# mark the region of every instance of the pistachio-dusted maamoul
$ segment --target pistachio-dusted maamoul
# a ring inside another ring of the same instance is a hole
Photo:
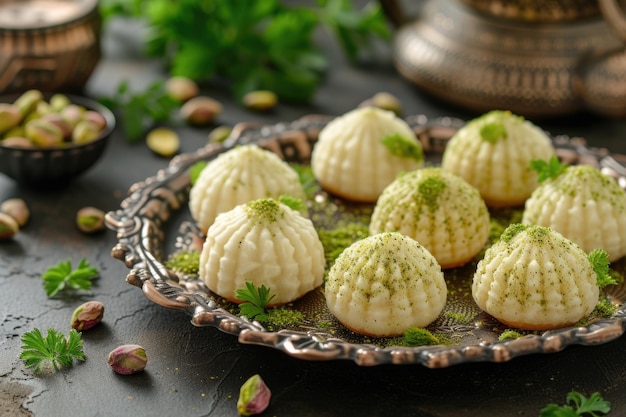
[[[369,229],[371,235],[383,232],[399,232],[420,242],[437,260],[443,269],[460,266],[471,260],[484,246],[488,238],[490,230],[490,216],[486,205],[477,190],[459,177],[444,171],[440,168],[424,168],[402,174],[383,191],[374,209]]]
[[[506,229],[499,240],[487,250],[484,257],[478,264],[472,283],[472,294],[477,306],[505,324],[515,328],[533,330],[544,330],[565,327],[574,324],[591,313],[599,300],[599,289],[597,275],[586,253],[578,245],[547,227],[532,225],[513,224]]]
[[[579,245],[587,252],[598,248],[603,249],[608,253],[610,261],[614,261],[626,255],[626,194],[615,180],[604,175],[596,168],[586,165],[568,166],[560,175],[542,182],[527,201],[521,223],[535,224],[552,228]]]
[[[318,141],[313,150],[311,165],[314,176],[325,189],[334,194],[354,201],[375,202],[384,188],[395,179],[398,173],[419,168],[423,163],[422,147],[415,134],[408,124],[392,112],[374,107],[361,107],[333,120],[320,132]]]
[[[218,214],[229,210],[240,204],[262,198],[278,198],[283,195],[288,195],[305,201],[306,197],[297,173],[285,162],[276,155],[255,145],[245,145],[236,147],[222,154],[207,164],[190,190],[189,207],[192,216],[202,230],[206,231],[213,222]]]
[[[507,111],[492,111],[469,122],[456,133],[447,145],[443,155],[442,168],[465,179],[469,183],[478,189],[481,195],[489,207],[509,207],[522,205],[537,186],[537,175],[530,167],[530,161],[537,159],[550,159],[556,152],[550,139],[544,131],[530,122]]]
[[[256,287],[263,285],[270,289],[270,293],[273,297],[269,306],[283,305],[299,298],[322,284],[325,266],[324,249],[311,220],[303,216],[297,211],[273,199],[258,199],[238,206],[218,215],[214,223],[208,230],[207,235],[200,257],[199,275],[211,291],[233,302],[241,302],[235,298],[237,290],[246,288],[246,283],[250,282]]]
[[[327,305],[331,313],[346,327],[358,333],[375,337],[387,337],[401,335],[410,327],[425,327],[435,320],[444,308],[447,297],[447,288],[441,268],[434,257],[421,245],[416,241],[399,233],[380,233],[355,242],[341,253],[331,268],[325,284],[325,293]]]

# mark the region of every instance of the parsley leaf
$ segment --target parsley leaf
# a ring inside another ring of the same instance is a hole
[[[69,260],[59,262],[57,265],[49,267],[42,276],[44,283],[44,288],[48,297],[53,297],[63,291],[68,290],[87,290],[91,288],[92,284],[92,280],[98,276],[98,270],[92,266],[83,258],[79,263],[76,269],[72,269],[71,261]]]
[[[531,160],[530,165],[531,169],[537,172],[538,176],[538,182],[541,183],[549,179],[554,179],[563,173],[564,173],[568,166],[563,164],[562,165],[557,156],[552,156],[549,161],[541,160]]]
[[[263,285],[257,288],[256,288],[252,282],[246,282],[246,289],[238,289],[236,292],[236,299],[243,301],[240,305],[241,314],[246,316],[250,319],[256,319],[260,321],[267,321],[267,314],[265,308],[268,303],[273,299],[275,295],[269,296],[271,290]]]
[[[600,288],[603,288],[608,285],[612,284],[616,284],[616,280],[614,278],[611,274],[609,268],[609,260],[608,253],[602,249],[594,249],[588,254],[588,258],[597,276],[597,283]]]
[[[116,94],[111,97],[103,97],[99,99],[100,103],[106,106],[113,111],[120,110],[121,124],[128,142],[134,143],[138,142],[144,135],[145,131],[155,124],[169,121],[174,111],[180,108],[181,103],[168,94],[165,89],[163,81],[156,81],[150,85],[143,91],[135,92],[131,91],[127,80],[123,80],[119,85]]]
[[[83,351],[83,341],[80,333],[72,328],[67,339],[62,333],[54,329],[48,329],[47,335],[44,337],[39,329],[35,329],[22,335],[21,340],[23,344],[20,357],[25,363],[26,367],[33,368],[35,372],[39,372],[51,366],[54,371],[58,371],[62,367],[67,367],[73,364],[74,359],[81,361],[85,361],[85,355]]]
[[[146,54],[165,60],[171,74],[185,76],[200,82],[214,80],[227,85],[235,96],[241,99],[247,93],[254,90],[272,90],[284,101],[310,102],[328,67],[327,58],[315,44],[314,35],[318,26],[326,27],[338,40],[348,58],[353,61],[375,36],[384,40],[390,38],[390,31],[381,7],[373,1],[359,11],[350,0],[318,0],[316,7],[291,6],[277,0],[236,0],[228,1],[192,0],[100,0],[100,12],[107,19],[119,15],[139,18],[145,20],[150,38],[146,40]]]
[[[540,417],[598,417],[606,415],[610,412],[610,403],[603,399],[597,391],[588,398],[576,391],[572,391],[567,394],[566,400],[568,404],[562,406],[555,404],[548,404],[545,408],[541,410]]]

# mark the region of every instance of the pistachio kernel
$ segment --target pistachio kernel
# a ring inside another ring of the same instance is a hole
[[[199,126],[208,125],[212,123],[216,116],[222,112],[223,108],[221,103],[209,97],[203,96],[198,96],[192,98],[183,104],[180,109],[180,115],[186,122],[192,125]]]
[[[241,416],[249,416],[262,413],[268,408],[271,397],[271,392],[259,374],[255,374],[246,381],[240,388],[240,393],[237,404],[237,410]]]
[[[77,307],[73,313],[71,320],[71,327],[78,331],[86,331],[92,328],[101,322],[104,314],[104,305],[98,301],[89,301]]]
[[[180,150],[180,140],[177,133],[170,128],[160,127],[161,128],[156,128],[149,132],[146,138],[146,143],[150,150],[151,150],[158,155],[166,158],[174,156]]]
[[[76,222],[77,226],[82,232],[92,234],[101,231],[105,229],[104,219],[105,215],[104,211],[94,207],[83,207],[77,211],[76,218]]]
[[[108,358],[108,363],[115,372],[119,374],[126,375],[132,374],[143,371],[147,363],[147,356],[144,348],[135,344],[129,344],[125,345],[121,345],[109,353]]]
[[[276,107],[278,103],[278,99],[277,95],[273,91],[265,90],[257,90],[247,93],[243,98],[243,103],[245,107],[251,110],[262,112],[269,111]]]

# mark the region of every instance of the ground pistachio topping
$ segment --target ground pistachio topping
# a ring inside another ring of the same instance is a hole
[[[445,179],[441,175],[441,171],[433,170],[431,175],[421,181],[418,186],[419,196],[427,205],[431,211],[435,211],[440,206],[438,201],[440,196],[447,186]]]
[[[269,198],[254,200],[246,204],[245,211],[249,218],[257,220],[267,224],[276,222],[285,215],[281,208],[280,204],[277,200]]]
[[[404,158],[409,158],[419,162],[423,160],[423,152],[421,146],[417,143],[399,134],[394,134],[383,138],[382,143],[389,151],[393,156]]]

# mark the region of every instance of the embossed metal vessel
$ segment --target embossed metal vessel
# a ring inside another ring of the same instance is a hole
[[[98,0],[0,0],[0,93],[22,92],[32,88],[48,91],[80,91],[92,73],[101,56],[100,41],[101,20],[98,8]]]
[[[408,22],[396,2],[381,0],[389,16],[398,26],[393,48],[394,61],[399,73],[425,91],[446,101],[480,112],[496,109],[506,109],[528,117],[549,117],[566,115],[585,109],[613,117],[626,117],[626,20],[623,9],[624,2],[619,0],[445,0],[425,2],[417,19]]]

